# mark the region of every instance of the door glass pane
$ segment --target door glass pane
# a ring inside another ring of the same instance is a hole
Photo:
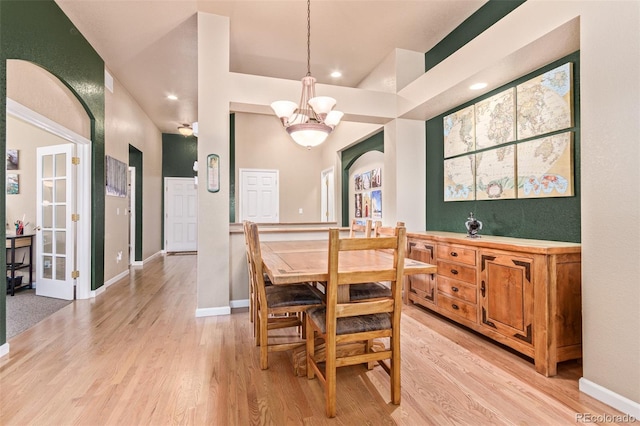
[[[42,274],[43,278],[50,279],[52,278],[52,257],[50,256],[43,256],[42,269],[43,267]]]
[[[53,253],[53,235],[52,231],[44,231],[42,232],[43,244],[43,252],[46,253]]]
[[[53,156],[49,155],[47,155],[42,157],[43,164],[43,168],[42,172],[43,174],[43,178],[49,178],[53,177]]]
[[[53,197],[52,193],[53,187],[53,181],[51,180],[43,180],[42,185],[42,192],[43,204],[49,204],[53,202]]]
[[[55,199],[56,203],[61,203],[66,202],[66,179],[59,179],[55,181]]]
[[[66,154],[62,153],[64,154],[56,154],[55,165],[55,176],[58,177],[62,177],[66,176]]]
[[[56,243],[56,254],[60,254],[62,255],[66,254],[66,232],[64,231],[57,231],[56,233],[55,231]]]
[[[55,208],[55,227],[58,228],[66,228],[66,205],[56,205]]]
[[[53,226],[53,206],[51,205],[45,205],[42,207],[43,219],[42,217],[43,222],[42,226],[45,228],[52,228]]]
[[[66,264],[66,258],[64,257],[56,257],[56,279],[59,280],[65,280]]]

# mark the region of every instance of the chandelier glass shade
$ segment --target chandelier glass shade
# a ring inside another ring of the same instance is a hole
[[[337,100],[327,96],[316,96],[315,89],[316,79],[311,76],[310,65],[310,0],[307,0],[307,74],[302,79],[302,93],[298,104],[291,101],[276,101],[272,103],[271,107],[292,139],[297,143],[310,149],[324,142],[329,135],[339,123],[343,116],[342,112],[333,110]]]
[[[193,128],[188,124],[184,124],[178,127],[178,129],[179,133],[185,137],[193,135]]]

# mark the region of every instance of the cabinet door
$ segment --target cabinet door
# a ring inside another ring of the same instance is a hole
[[[533,343],[533,286],[531,280],[533,269],[533,259],[516,257],[505,254],[482,250],[481,255],[481,273],[480,280],[481,326],[490,328],[508,337],[513,338],[530,345]]]
[[[435,274],[416,274],[407,276],[408,291],[414,295],[419,297],[421,301],[425,301],[434,304],[435,302]],[[434,243],[409,239],[408,246],[407,257],[413,259],[426,263],[435,264],[434,259],[435,247]]]

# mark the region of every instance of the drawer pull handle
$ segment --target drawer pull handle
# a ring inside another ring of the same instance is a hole
[[[460,290],[456,287],[452,287],[451,289],[453,292],[457,292]]]
[[[452,308],[455,310],[459,310],[459,306],[455,304],[452,304]]]
[[[457,275],[459,272],[457,270],[453,269],[451,269],[451,273],[454,275]]]
[[[450,252],[450,255],[453,257],[457,257],[458,255],[458,253],[456,252]]]

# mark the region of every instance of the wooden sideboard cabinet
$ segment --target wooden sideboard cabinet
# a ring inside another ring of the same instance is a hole
[[[408,233],[408,257],[437,265],[437,274],[426,276],[413,276],[406,281],[405,302],[420,305],[487,336],[534,359],[536,371],[547,376],[556,375],[558,362],[582,357],[581,301],[581,244],[502,237],[485,236],[475,239],[467,238],[465,234],[445,232]]]

